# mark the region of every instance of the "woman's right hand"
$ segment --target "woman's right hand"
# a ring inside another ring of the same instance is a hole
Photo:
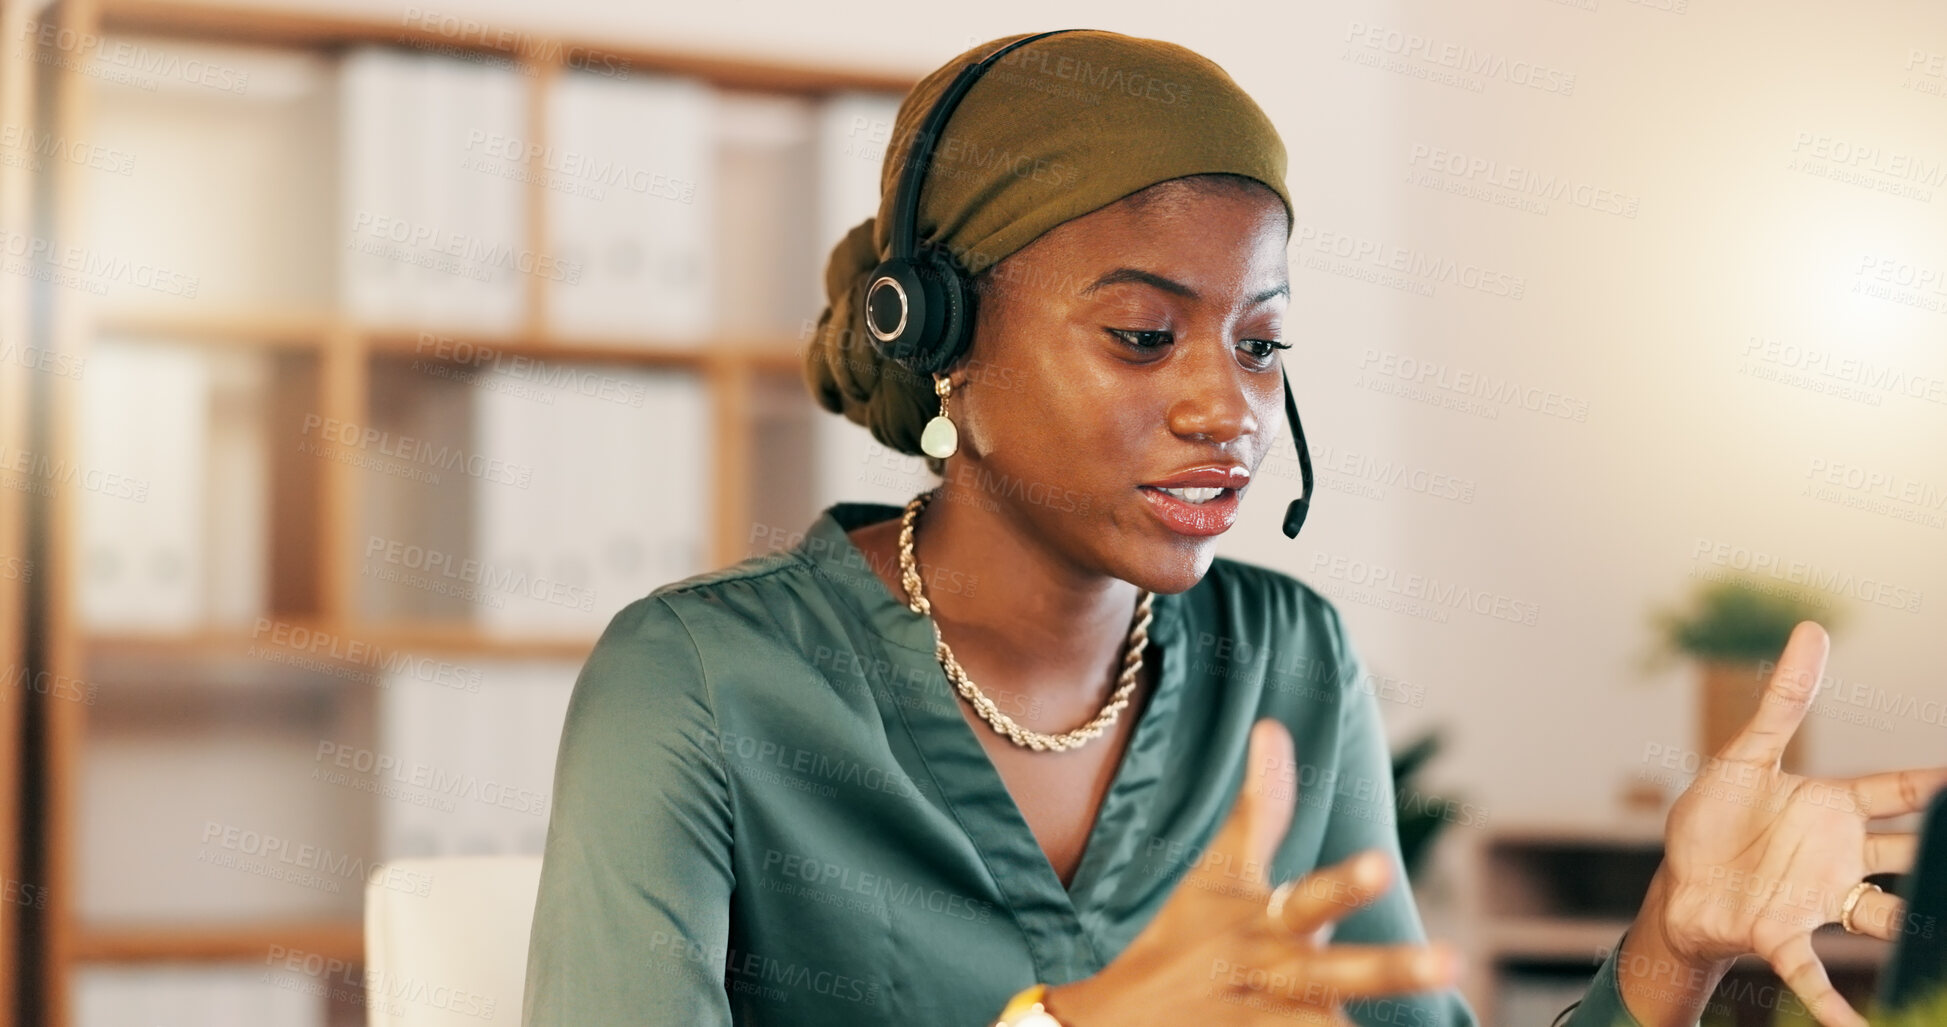
[[[1155,917],[1118,957],[1094,976],[1050,988],[1043,1007],[1067,1027],[1143,1027],[1192,1023],[1220,1025],[1289,1025],[1295,1017],[1326,1024],[1349,1024],[1339,1008],[1349,1000],[1452,987],[1458,975],[1457,956],[1445,945],[1326,945],[1332,924],[1384,892],[1391,882],[1390,860],[1374,849],[1300,877],[1283,904],[1281,925],[1268,916],[1270,858],[1289,827],[1296,794],[1279,779],[1292,780],[1292,740],[1282,724],[1266,718],[1253,725],[1246,777],[1234,808],[1210,846]]]

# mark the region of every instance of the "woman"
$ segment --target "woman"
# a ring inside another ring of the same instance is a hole
[[[807,354],[807,380],[820,401],[901,452],[924,453],[945,481],[904,508],[838,503],[795,546],[661,588],[618,614],[585,665],[566,722],[531,950],[524,1015],[530,1027],[625,1024],[1221,1025],[1270,1023],[1471,1024],[1452,951],[1427,942],[1401,874],[1387,751],[1364,669],[1332,604],[1293,577],[1212,554],[1278,431],[1291,210],[1282,142],[1257,106],[1210,61],[1168,43],[1088,30],[1034,40],[987,71],[952,115],[921,193],[919,230],[977,276],[971,350],[939,374],[919,375],[885,358],[858,325],[866,279],[889,250],[888,217],[914,130],[961,67],[1022,36],[977,46],[921,82],[901,105],[878,214],[838,244],[826,272],[830,304]],[[1809,930],[1828,921],[1889,938],[1902,913],[1894,898],[1853,884],[1911,861],[1910,837],[1866,835],[1865,820],[1913,809],[1944,771],[1817,783],[1781,773],[1777,759],[1822,671],[1826,636],[1808,621],[1793,635],[1754,723],[1703,771],[1668,819],[1667,857],[1635,922],[1602,964],[1569,1024],[1691,1024],[1733,957],[1761,951],[1828,1026],[1859,1024],[1810,954]]]

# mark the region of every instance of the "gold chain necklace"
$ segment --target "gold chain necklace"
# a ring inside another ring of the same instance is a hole
[[[1097,737],[1115,723],[1133,691],[1142,665],[1151,618],[1152,594],[1145,590],[1141,595],[1118,683],[1108,702],[1092,720],[1080,727],[1056,736],[1024,728],[1003,712],[970,680],[943,639],[937,620],[932,621],[936,643],[936,657],[961,696],[998,732],[1019,745],[1036,751],[1073,749]],[[911,499],[905,509],[899,541],[901,576],[911,610],[931,617],[931,603],[924,595],[914,552],[913,535],[917,514],[933,498],[930,490]]]

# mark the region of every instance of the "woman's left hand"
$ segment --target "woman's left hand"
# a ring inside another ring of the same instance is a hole
[[[1908,871],[1916,854],[1915,834],[1868,832],[1868,821],[1919,811],[1947,780],[1947,767],[1879,773],[1848,779],[1809,778],[1781,770],[1780,759],[1819,689],[1828,650],[1828,635],[1817,622],[1797,624],[1749,724],[1703,765],[1666,820],[1664,860],[1621,956],[1664,965],[1667,978],[1639,969],[1622,980],[1625,1000],[1649,1024],[1673,1013],[1677,1022],[1695,1023],[1694,1012],[1661,1001],[1703,981],[1703,997],[1736,957],[1753,951],[1763,958],[1825,1027],[1864,1027],[1865,1021],[1834,988],[1811,943],[1813,929],[1842,919],[1842,906],[1865,875]],[[1855,931],[1890,940],[1908,926],[1903,902],[1868,886],[1849,912]]]

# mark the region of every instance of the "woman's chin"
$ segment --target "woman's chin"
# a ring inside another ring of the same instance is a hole
[[[1193,588],[1207,572],[1215,556],[1214,537],[1200,539],[1178,538],[1171,544],[1160,547],[1138,566],[1129,567],[1123,578],[1138,587],[1157,594],[1177,594]]]

